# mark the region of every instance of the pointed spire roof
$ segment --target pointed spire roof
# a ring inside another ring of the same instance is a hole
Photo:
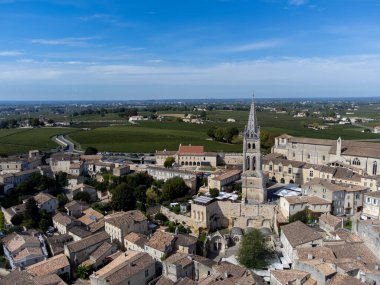
[[[256,133],[258,132],[258,128],[256,112],[255,101],[255,97],[254,93],[253,93],[251,106],[249,116],[246,130],[249,132],[253,132]]]

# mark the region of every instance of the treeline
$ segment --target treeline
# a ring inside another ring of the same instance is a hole
[[[239,130],[235,127],[221,127],[213,126],[207,131],[207,135],[211,138],[216,141],[230,143],[232,143],[232,141],[234,137],[239,135]]]

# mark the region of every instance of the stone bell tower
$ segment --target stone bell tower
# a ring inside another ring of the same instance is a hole
[[[264,203],[267,199],[263,173],[262,172],[260,142],[260,128],[257,123],[257,120],[254,95],[253,97],[249,117],[243,136],[243,162],[242,185],[242,201],[248,203]]]

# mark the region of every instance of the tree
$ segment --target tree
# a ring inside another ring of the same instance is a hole
[[[63,207],[65,204],[69,202],[68,198],[63,194],[58,194],[57,197],[59,203],[59,207]]]
[[[21,225],[22,221],[23,223],[24,217],[22,214],[16,214],[11,218],[11,222],[14,226],[18,226]]]
[[[111,189],[112,197],[111,206],[113,210],[118,211],[125,211],[132,210],[136,208],[136,199],[134,195],[133,194],[133,189],[129,184],[125,183],[121,183],[113,189]]]
[[[172,168],[173,164],[175,163],[175,159],[173,157],[169,156],[170,157],[167,157],[164,163],[164,167],[167,168]]]
[[[79,201],[83,201],[89,203],[91,202],[91,198],[90,194],[84,191],[82,191],[77,193],[76,193],[73,198],[74,200]]]
[[[88,146],[90,147],[87,147],[84,154],[87,155],[95,155],[99,152],[98,151],[95,147]]]
[[[160,224],[162,224],[166,222],[167,221],[168,221],[167,215],[166,217],[165,215],[161,213],[157,213],[154,217],[155,220],[160,222]]]
[[[48,230],[51,225],[50,221],[46,219],[41,219],[39,223],[39,227],[42,231],[46,232]]]
[[[3,231],[5,227],[5,222],[4,213],[2,212],[0,212],[0,231]]]
[[[91,266],[83,265],[82,264],[77,267],[76,272],[77,277],[81,279],[86,279],[90,276],[92,269],[92,267]]]
[[[270,261],[273,256],[273,252],[268,246],[266,242],[263,234],[257,229],[253,229],[253,230],[245,234],[242,239],[239,250],[238,255],[238,259],[239,263],[250,269],[262,269],[267,267],[270,263]]]
[[[65,172],[59,171],[61,172],[59,172],[55,175],[55,179],[58,186],[62,188],[68,186],[68,174]]]
[[[158,191],[157,187],[151,186],[146,192],[146,204],[149,204],[147,205],[152,206],[159,203],[161,198],[160,195],[159,191]]]
[[[213,198],[214,198],[219,196],[219,190],[216,188],[211,188],[209,191],[210,196]]]
[[[36,201],[32,198],[29,198],[26,203],[25,206],[25,210],[24,215],[25,219],[31,219],[34,221],[38,222],[39,218],[40,218],[39,211]]]
[[[175,178],[168,179],[163,186],[162,191],[162,196],[164,200],[169,201],[186,195],[189,189],[182,178],[178,177],[173,177]]]
[[[305,209],[294,214],[289,217],[289,222],[291,223],[296,221],[300,221],[306,224],[308,223],[309,219],[309,213],[307,206]]]

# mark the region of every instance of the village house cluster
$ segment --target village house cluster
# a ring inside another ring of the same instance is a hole
[[[247,124],[243,132],[243,153],[207,152],[203,146],[180,145],[177,151],[160,150],[155,153],[155,164],[131,164],[102,155],[86,155],[78,153],[60,152],[54,153],[48,158],[38,151],[30,151],[27,155],[11,156],[0,159],[0,182],[4,198],[35,174],[50,177],[63,173],[68,175],[65,196],[68,201],[61,207],[57,197],[43,189],[33,197],[39,212],[51,215],[53,227],[46,232],[31,229],[2,234],[2,245],[5,257],[10,266],[10,273],[0,278],[0,284],[70,284],[78,277],[80,269],[91,269],[83,284],[100,285],[137,285],[141,284],[162,285],[221,285],[230,284],[315,285],[380,284],[380,173],[380,146],[376,143],[352,141],[300,138],[284,134],[276,138],[270,154],[261,155],[260,132],[253,100]],[[166,181],[175,177],[181,178],[189,188],[188,201],[148,208],[145,213],[139,210],[99,212],[92,202],[113,200],[111,194],[86,184],[86,176],[102,183],[105,172],[115,177],[127,176],[132,172],[145,172],[156,180]],[[236,252],[245,234],[254,228],[259,229],[276,255],[271,265],[260,270],[251,270],[238,264]],[[16,216],[26,212],[28,200],[24,200],[2,209],[5,224],[10,228]],[[177,225],[173,233],[152,218],[159,213]],[[73,198],[84,191],[89,198],[88,202],[78,201]],[[179,232],[179,225],[189,230],[187,233]],[[143,119],[135,116],[132,121]],[[172,211],[179,205],[179,212]]]

